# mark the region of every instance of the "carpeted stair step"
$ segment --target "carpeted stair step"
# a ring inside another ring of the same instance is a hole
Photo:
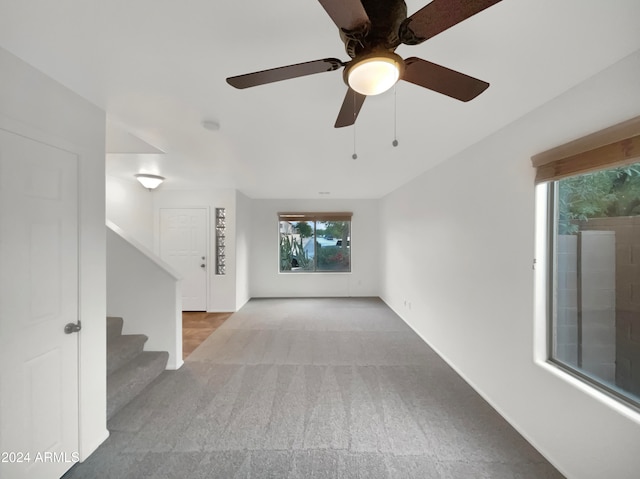
[[[109,419],[118,411],[135,397],[148,385],[165,370],[168,359],[168,353],[163,351],[159,352],[151,351],[144,351],[133,359],[107,377],[107,419]]]
[[[111,374],[118,369],[134,358],[143,351],[144,345],[148,338],[147,335],[137,334],[135,335],[120,335],[107,340],[107,375]]]
[[[121,335],[123,326],[123,318],[119,317],[113,317],[107,316],[107,341],[120,335]]]

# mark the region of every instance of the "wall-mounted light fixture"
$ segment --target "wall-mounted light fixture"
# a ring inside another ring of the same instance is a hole
[[[160,185],[165,179],[164,177],[158,175],[148,174],[136,174],[135,177],[144,187],[150,190],[154,189]]]

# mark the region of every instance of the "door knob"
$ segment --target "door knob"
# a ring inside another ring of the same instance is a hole
[[[206,266],[204,263],[199,266],[204,269]]]
[[[69,323],[65,325],[64,330],[65,334],[70,334],[81,331],[81,323],[79,320],[78,323]]]

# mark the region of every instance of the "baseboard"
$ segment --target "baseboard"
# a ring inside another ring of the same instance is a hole
[[[181,368],[183,366],[184,362],[182,359],[178,359],[178,360],[174,362],[172,361],[167,363],[166,370],[177,370]]]
[[[99,446],[107,440],[110,434],[107,428],[98,437],[93,440],[86,446],[85,441],[81,441],[79,448],[80,458],[80,462],[84,462],[91,454],[97,450]]]
[[[418,331],[395,309],[389,303],[384,297],[379,298],[427,345],[448,365],[477,393],[508,423],[548,461],[562,474],[568,477],[563,468],[558,465],[558,461],[537,444],[535,440],[514,421],[499,407],[479,388],[463,373],[451,362]]]

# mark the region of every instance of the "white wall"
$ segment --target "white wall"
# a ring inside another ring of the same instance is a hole
[[[139,182],[133,178],[129,181],[111,176],[106,176],[106,218],[112,222],[147,248],[152,250],[154,243],[153,198],[154,192],[143,188]]]
[[[379,257],[380,253],[379,240],[379,200],[328,200],[253,200],[251,215],[251,297],[264,297],[379,296]],[[353,212],[351,238],[352,252],[352,273],[279,273],[279,245],[278,212],[315,212],[348,211]]]
[[[209,235],[210,241],[208,258],[210,265],[214,266],[215,250],[215,208],[226,208],[226,257],[234,259],[236,255],[236,205],[236,191],[232,189],[188,190],[176,190],[164,189],[160,188],[153,193],[154,201],[154,251],[159,255],[159,217],[161,208],[185,208],[208,207],[210,212],[209,223]],[[236,310],[236,269],[235,260],[227,261],[226,275],[215,275],[215,267],[208,268],[209,279],[208,312],[228,312]]]
[[[532,155],[640,114],[640,51],[627,58],[426,173],[381,200],[382,270],[382,297],[479,392],[569,478],[636,478],[640,469],[640,416],[546,364],[543,358],[545,320],[543,307],[534,309],[534,228],[535,218],[534,171],[529,160]],[[538,274],[543,270],[539,257]]]
[[[136,243],[123,232],[115,228],[107,227],[107,306],[107,315],[124,318],[123,334],[144,334],[149,338],[144,346],[144,351],[167,351],[169,356],[166,368],[174,370],[182,366],[182,299],[179,275],[152,253]]]
[[[235,257],[236,279],[236,310],[240,309],[251,297],[250,286],[250,259],[251,221],[251,199],[237,191],[236,194],[236,253]]]
[[[48,143],[78,154],[80,158],[79,183],[79,317],[82,322],[82,331],[79,336],[80,414],[80,454],[83,461],[109,435],[106,426],[106,330],[105,267],[105,166],[104,162],[105,142],[105,113],[0,47],[0,116],[13,124],[13,131],[19,130]]]

